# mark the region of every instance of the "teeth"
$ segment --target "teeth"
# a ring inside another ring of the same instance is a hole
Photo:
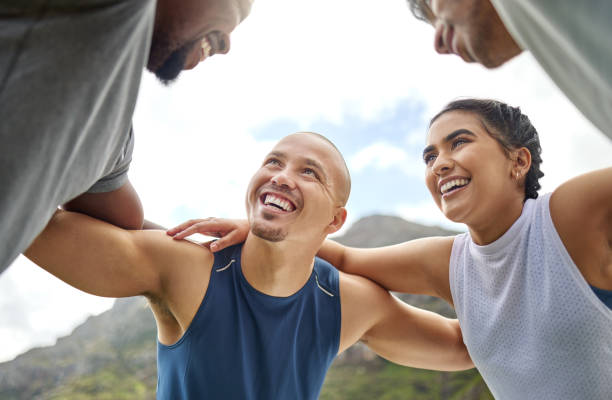
[[[211,55],[212,47],[208,39],[205,37],[201,42],[201,50],[202,50],[200,58],[200,62],[207,58]]]
[[[446,184],[442,185],[440,189],[442,194],[443,194],[459,186],[464,186],[468,184],[469,180],[464,178],[459,178],[461,179],[455,179],[445,183]]]
[[[293,211],[293,205],[289,202],[272,194],[267,194],[265,198],[264,203],[266,205],[272,204],[277,206],[281,208],[285,211]]]

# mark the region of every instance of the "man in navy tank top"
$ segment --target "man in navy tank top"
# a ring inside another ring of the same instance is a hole
[[[340,229],[346,218],[345,206],[350,190],[350,177],[342,156],[332,143],[322,136],[314,133],[297,133],[283,138],[266,157],[248,186],[246,200],[250,231],[245,242],[214,254],[202,246],[184,240],[174,240],[162,231],[128,231],[77,213],[59,211],[26,253],[29,258],[54,275],[77,288],[99,296],[118,297],[145,295],[149,301],[158,327],[158,399],[317,399],[325,374],[335,356],[359,340],[365,341],[375,352],[396,363],[422,368],[448,370],[466,369],[473,366],[465,348],[457,321],[406,305],[367,279],[342,273],[314,256],[327,235]]]

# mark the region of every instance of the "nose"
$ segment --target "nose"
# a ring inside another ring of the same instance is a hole
[[[291,190],[295,188],[295,182],[291,177],[286,170],[281,170],[283,171],[279,171],[274,175],[272,176],[271,181],[274,185],[285,188]]]
[[[451,52],[445,40],[445,37],[449,28],[447,24],[442,21],[438,19],[434,25],[435,30],[434,41],[434,47],[436,51],[440,54],[448,54]]]
[[[226,54],[229,52],[230,48],[230,37],[228,34],[221,32],[217,32],[216,38],[217,42],[217,45],[215,49],[215,54]]]
[[[440,176],[451,171],[454,166],[454,162],[451,157],[447,157],[444,153],[440,153],[436,158],[432,167],[434,174]]]

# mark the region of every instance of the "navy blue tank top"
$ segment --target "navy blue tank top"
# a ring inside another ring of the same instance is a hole
[[[189,328],[177,343],[167,346],[158,342],[157,351],[158,376],[157,399],[290,400],[310,400],[318,397],[325,375],[339,348],[341,317],[338,271],[325,261],[317,258],[310,278],[299,291],[288,297],[272,297],[258,291],[249,284],[242,273],[240,260],[242,243],[216,253],[207,292]]]

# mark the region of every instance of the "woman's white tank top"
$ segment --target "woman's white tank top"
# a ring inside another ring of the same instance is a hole
[[[594,293],[573,262],[554,227],[549,210],[550,193],[535,200],[526,200],[521,216],[503,236],[489,245],[477,246],[467,233],[455,237],[450,262],[450,283],[452,295],[465,343],[474,362],[496,399],[507,400],[543,399],[558,400],[612,400],[612,313]]]

